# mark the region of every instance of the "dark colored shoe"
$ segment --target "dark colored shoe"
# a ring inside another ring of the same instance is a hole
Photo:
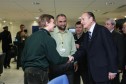
[[[8,66],[9,70],[11,68],[9,64]]]
[[[4,66],[5,69],[7,69],[7,66]]]
[[[19,67],[15,68],[18,70],[19,70]]]

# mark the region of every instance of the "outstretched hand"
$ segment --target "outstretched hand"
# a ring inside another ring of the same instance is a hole
[[[69,63],[74,61],[74,57],[69,55],[68,58],[69,58],[68,63]]]
[[[113,80],[116,76],[117,73],[115,73],[109,72],[108,76],[109,80]]]

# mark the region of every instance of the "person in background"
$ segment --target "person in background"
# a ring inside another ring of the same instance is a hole
[[[2,40],[2,49],[3,53],[6,53],[4,61],[4,68],[10,68],[10,61],[11,57],[8,55],[10,46],[11,43],[12,45],[12,40],[10,31],[8,31],[8,26],[4,26],[6,27],[3,27],[4,31],[0,33],[0,40]]]
[[[55,27],[54,21],[54,17],[52,15],[46,14],[44,14],[40,16],[39,19],[38,23],[39,23],[40,30],[34,33],[30,36],[27,38],[24,49],[23,48],[22,58],[21,56],[22,60],[22,67],[24,71],[24,84],[47,84],[48,80],[48,69],[50,64],[59,64],[69,62],[71,62],[73,57],[67,56],[69,57],[61,57],[57,51],[56,48],[56,43],[55,41],[51,36],[49,32],[52,31],[53,31],[54,25]]]
[[[88,71],[89,83],[87,84],[110,84],[110,81],[108,80],[113,80],[115,77],[117,73],[117,54],[116,47],[114,43],[112,38],[112,34],[103,26],[97,24],[95,18],[94,14],[91,12],[84,12],[81,17],[81,22],[83,26],[87,31],[85,35],[84,42],[83,40],[83,44],[82,48],[81,45],[79,49],[73,56],[75,61],[80,59],[82,58],[80,57],[87,56],[88,66]]]
[[[17,68],[18,70],[20,66],[21,68],[21,54],[24,47],[24,44],[27,37],[27,33],[24,31],[25,25],[21,24],[20,26],[20,30],[21,31],[17,32],[16,36],[17,44],[18,51],[17,62]]]
[[[56,40],[57,48],[58,53],[63,57],[71,55],[75,53],[76,49],[74,38],[72,33],[66,29],[67,23],[67,19],[66,15],[62,14],[58,14],[60,15],[57,15],[56,20],[56,27],[55,27],[53,32],[51,32],[51,36]],[[65,74],[67,75],[68,79],[70,84],[73,84],[74,78],[74,70],[73,63],[71,63],[67,64],[69,63],[65,64],[67,63],[60,65],[50,66],[50,71],[49,76],[50,74],[50,80],[60,75]],[[77,65],[78,64],[74,63],[75,67],[75,71],[77,69]]]
[[[86,56],[83,56],[81,60],[80,58],[78,62],[77,61],[78,65],[78,69],[74,74],[74,84],[81,84],[80,81],[82,80],[80,80],[82,77],[83,84],[88,84],[88,76],[87,72],[88,74],[87,60]],[[77,50],[78,50],[80,46],[83,46],[83,42],[85,33],[84,34],[83,25],[82,26],[81,21],[77,21],[79,22],[76,22],[75,27],[75,32],[74,37]]]
[[[126,84],[126,52],[125,53],[125,54],[123,66],[123,73],[122,77],[121,84]],[[125,48],[126,51],[126,48],[126,22],[123,23],[123,28],[122,29],[124,41],[125,45],[124,44]]]
[[[111,84],[120,84],[120,73],[122,72],[123,66],[123,60],[125,55],[125,51],[124,42],[123,35],[115,30],[116,23],[115,20],[114,20],[111,18],[107,19],[105,22],[105,26],[112,34],[113,39],[115,44],[116,44],[117,51],[118,63],[118,72],[116,76],[111,82]]]

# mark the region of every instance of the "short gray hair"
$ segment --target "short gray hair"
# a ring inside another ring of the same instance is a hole
[[[114,19],[110,18],[108,18],[107,21],[110,21],[112,25],[116,26],[114,25],[116,25],[116,21]]]

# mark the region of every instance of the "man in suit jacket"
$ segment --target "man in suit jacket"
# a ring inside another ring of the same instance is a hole
[[[2,49],[3,53],[6,53],[4,60],[4,68],[10,68],[10,59],[11,59],[9,55],[8,54],[10,46],[10,45],[12,42],[11,34],[9,30],[8,32],[8,26],[4,26],[6,27],[3,27],[4,31],[0,33],[0,40],[2,40]]]
[[[122,77],[121,84],[126,84],[126,51],[125,54],[123,66],[123,73]],[[125,51],[126,49],[126,20],[123,24],[123,28],[122,29],[123,35],[125,46]]]
[[[87,57],[89,73],[89,84],[110,84],[109,80],[111,80],[115,78],[117,71],[117,57],[116,48],[112,39],[112,36],[110,32],[104,27],[100,25],[99,25],[96,23],[94,14],[91,12],[86,12],[82,14],[81,18],[81,22],[83,25],[83,27],[87,29],[87,34],[86,32],[83,44],[83,47],[79,47],[81,48],[73,55],[75,61],[80,59],[82,54],[85,54]],[[88,33],[89,31],[90,33],[90,34]]]
[[[112,35],[114,42],[116,45],[117,50],[118,64],[118,72],[115,78],[113,78],[115,79],[111,81],[111,84],[120,84],[120,82],[119,73],[122,72],[123,66],[123,61],[125,54],[125,49],[124,44],[123,35],[115,30],[116,23],[115,20],[114,20],[110,18],[108,19],[107,19],[105,23],[105,27],[112,33]]]
[[[84,57],[81,59],[80,58],[78,62],[77,60],[78,68],[78,69],[74,74],[74,84],[80,84],[81,82],[80,83],[81,79],[80,81],[81,77],[84,84],[88,84],[88,72],[87,74],[88,70],[87,65],[87,60],[86,56],[82,56]],[[80,46],[83,46],[83,41],[85,34],[83,28],[83,24],[82,26],[81,21],[77,21],[75,25],[75,31],[76,31],[74,35],[75,42],[77,50],[78,50]]]

